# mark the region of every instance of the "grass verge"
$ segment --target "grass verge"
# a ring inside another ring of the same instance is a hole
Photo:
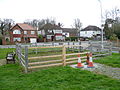
[[[0,59],[5,59],[7,53],[10,52],[14,51],[16,49],[12,48],[0,48]]]
[[[103,58],[97,60],[93,60],[95,61],[93,62],[109,65],[107,66],[118,67],[120,68],[120,54],[116,53],[114,53],[110,56],[107,56]]]
[[[0,66],[0,86],[1,90],[99,90],[120,90],[119,84],[120,86],[120,81],[118,80],[112,79],[106,76],[94,74],[92,72],[80,70],[81,69],[74,69],[67,66],[65,67],[52,67],[48,69],[40,70],[36,72],[32,72],[27,74],[25,74],[20,71],[21,69],[21,67],[17,64],[7,64],[9,65]]]

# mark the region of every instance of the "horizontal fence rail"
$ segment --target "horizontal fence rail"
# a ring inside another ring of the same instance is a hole
[[[104,44],[104,48],[103,50],[101,44],[97,43],[90,43],[88,46],[88,47],[84,45],[84,46],[80,44],[81,45],[67,45],[51,46],[38,46],[34,47],[36,46],[30,47],[26,46],[22,47],[21,45],[17,44],[16,47],[16,52],[21,65],[24,67],[26,73],[30,70],[40,68],[42,68],[54,66],[65,66],[69,64],[72,64],[77,63],[78,59],[78,54],[82,55],[81,56],[81,60],[84,61],[86,61],[87,57],[86,54],[91,52],[93,53],[93,57],[100,57],[106,55],[110,55],[112,50],[112,45],[107,43],[108,44]]]
[[[28,47],[27,46],[23,47],[22,48],[20,44],[16,44],[16,53],[18,57],[19,61],[19,63],[24,67],[26,74],[28,71]],[[24,49],[24,54],[22,50],[22,49]]]

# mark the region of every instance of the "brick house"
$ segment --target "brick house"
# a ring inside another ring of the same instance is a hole
[[[36,29],[31,26],[27,24],[22,23],[18,23],[12,27],[9,32],[10,34],[10,43],[13,44],[16,42],[25,43],[35,43],[37,40],[37,29]]]
[[[38,31],[38,35],[42,35],[44,39],[44,41],[60,41],[64,40],[64,38],[62,34],[63,33],[62,28],[57,25],[54,25],[49,23],[47,24],[46,24],[39,29]]]
[[[63,35],[65,35],[65,37],[77,37],[77,30],[74,28],[62,28],[63,32]]]

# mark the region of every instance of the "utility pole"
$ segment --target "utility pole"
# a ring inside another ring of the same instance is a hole
[[[103,18],[102,11],[102,4],[101,0],[98,0],[100,4],[101,14],[101,42],[102,50],[104,48],[103,45],[103,24],[102,21],[103,23],[102,18]]]

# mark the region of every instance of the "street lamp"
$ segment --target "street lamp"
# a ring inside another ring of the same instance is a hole
[[[101,0],[98,0],[100,4],[101,14],[101,45],[103,50],[103,26],[104,28],[102,21],[103,16],[102,15],[102,4]]]

